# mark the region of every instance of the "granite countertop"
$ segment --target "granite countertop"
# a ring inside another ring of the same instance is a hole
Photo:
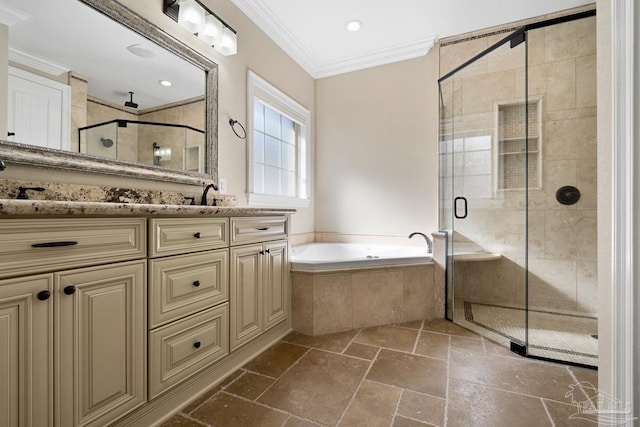
[[[70,216],[74,215],[97,216],[224,216],[253,216],[280,215],[294,213],[296,209],[270,208],[233,207],[221,206],[202,206],[163,204],[129,203],[90,202],[34,200],[0,199],[0,216]]]

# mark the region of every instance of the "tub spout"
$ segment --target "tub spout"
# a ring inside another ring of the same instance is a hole
[[[410,240],[413,236],[418,235],[422,236],[425,240],[428,248],[428,252],[431,253],[432,253],[433,249],[433,245],[431,240],[426,234],[419,232],[412,232],[408,237]]]

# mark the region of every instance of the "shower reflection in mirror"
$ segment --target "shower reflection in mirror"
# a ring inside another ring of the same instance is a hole
[[[85,154],[134,162],[199,173],[205,173],[205,131],[190,126],[175,124],[132,120],[116,119],[85,127],[79,129],[80,152]]]

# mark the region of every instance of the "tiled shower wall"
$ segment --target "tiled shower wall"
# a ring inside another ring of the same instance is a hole
[[[596,313],[597,262],[596,202],[596,17],[529,31],[528,45],[529,99],[542,99],[541,154],[541,188],[529,191],[528,232],[529,306],[592,313]],[[456,263],[456,295],[470,301],[522,305],[525,301],[524,275],[525,255],[525,195],[523,190],[498,191],[496,183],[496,103],[524,102],[524,44],[512,49],[507,44],[467,67],[443,85],[445,105],[448,113],[453,113],[455,133],[448,146],[449,156],[456,157],[456,187],[453,196],[463,195],[469,199],[469,216],[456,222],[456,229],[462,237],[474,241],[488,251],[501,253],[504,258],[495,261]],[[444,40],[440,50],[441,76],[508,34],[503,33],[449,44]],[[556,189],[566,185],[576,186],[582,194],[579,203],[569,206],[559,204],[555,198]],[[441,171],[441,178],[450,183],[451,172]],[[449,123],[444,126],[445,131],[451,128]]]

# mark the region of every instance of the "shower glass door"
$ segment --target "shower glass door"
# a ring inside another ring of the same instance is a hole
[[[440,53],[444,74],[440,80],[440,224],[448,236],[447,279],[447,318],[527,356],[597,367],[597,231],[596,66],[595,11],[586,11],[574,15],[530,24],[508,35],[495,35],[441,44]],[[447,64],[465,57],[472,46],[480,53],[455,69],[447,70]]]
[[[440,84],[440,228],[448,233],[447,294],[447,318],[504,345],[524,351],[527,338],[526,318],[527,242],[528,120],[530,107],[526,102],[526,46],[521,33],[442,77]],[[484,39],[487,47],[503,38],[503,34]],[[441,46],[441,50],[460,48],[456,44]]]

